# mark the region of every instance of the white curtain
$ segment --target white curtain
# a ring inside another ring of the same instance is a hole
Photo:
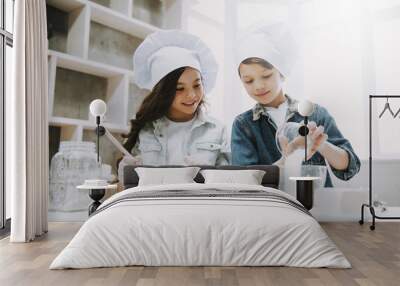
[[[47,44],[46,5],[45,0],[21,0],[15,1],[14,44],[13,53],[15,65],[13,75],[13,91],[11,96],[8,100],[6,115],[7,128],[6,135],[8,169],[7,174],[8,186],[11,190],[11,233],[10,242],[28,242],[48,231],[47,214],[48,202],[48,130],[47,103],[48,99],[47,76]]]

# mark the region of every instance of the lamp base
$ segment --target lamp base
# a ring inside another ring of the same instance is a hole
[[[97,210],[97,209],[101,204],[100,200],[104,197],[105,193],[105,189],[90,189],[89,192],[89,197],[95,201],[89,206],[88,211],[89,216],[94,212]]]

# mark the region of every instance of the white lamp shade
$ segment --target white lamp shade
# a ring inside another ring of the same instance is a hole
[[[90,113],[94,116],[102,116],[106,113],[107,109],[107,105],[106,104],[103,100],[99,99],[94,99],[90,104]]]
[[[314,104],[311,102],[307,100],[303,100],[298,103],[298,110],[299,114],[305,117],[306,116],[310,116],[314,111]]]

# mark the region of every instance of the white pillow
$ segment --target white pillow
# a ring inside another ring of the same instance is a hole
[[[211,169],[209,170],[203,170],[200,172],[204,178],[206,183],[229,183],[244,184],[257,185],[261,185],[264,176],[266,172],[262,170],[217,170]]]
[[[138,186],[153,185],[176,184],[193,183],[196,176],[200,169],[199,167],[165,168],[156,168],[137,167],[135,170],[139,177]]]

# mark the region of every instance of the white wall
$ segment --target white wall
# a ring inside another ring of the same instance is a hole
[[[389,206],[400,206],[400,182],[399,178],[400,164],[400,160],[396,160],[374,159],[372,166],[372,178],[373,200],[385,201]],[[345,187],[357,189],[368,189],[369,183],[369,161],[365,159],[361,161],[361,169],[358,175],[348,182],[343,182],[332,176],[334,185],[337,187]]]

